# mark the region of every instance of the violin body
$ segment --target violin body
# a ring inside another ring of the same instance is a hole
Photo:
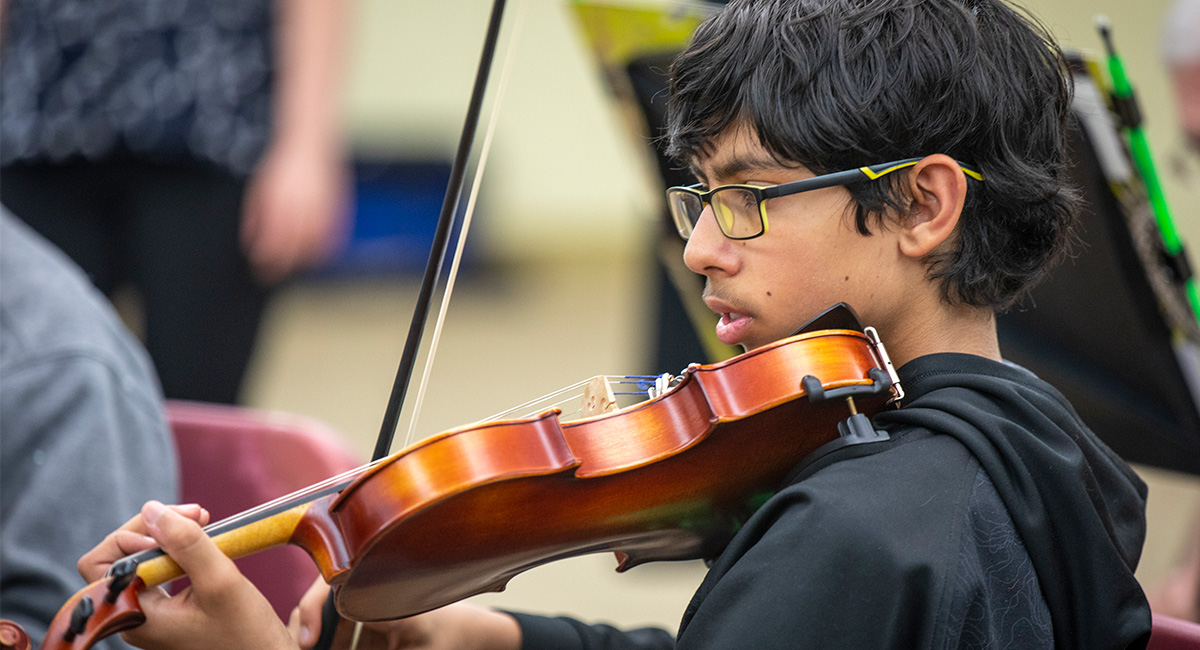
[[[817,375],[826,389],[872,383],[868,371],[880,365],[863,333],[851,331],[824,331],[795,337],[711,366],[692,366],[668,393],[627,409],[563,424],[552,410],[532,419],[504,421],[450,431],[393,456],[344,489],[322,513],[310,509],[294,540],[306,549],[334,538],[344,542],[320,569],[334,587],[338,610],[347,618],[364,621],[387,620],[420,613],[482,592],[501,590],[512,576],[543,563],[588,553],[615,552],[619,571],[649,561],[715,557],[746,518],[804,457],[838,436],[837,423],[850,414],[842,401],[809,402],[800,383],[805,375]],[[861,405],[871,411],[879,408],[891,395],[885,392]]]
[[[346,618],[362,621],[388,620],[418,614],[482,592],[501,590],[518,573],[559,559],[597,552],[615,552],[619,571],[649,561],[706,558],[717,555],[749,515],[805,457],[839,437],[838,426],[855,408],[827,393],[856,392],[857,410],[874,413],[892,397],[885,354],[860,330],[830,329],[801,334],[717,364],[687,368],[679,382],[657,397],[621,410],[563,423],[556,408],[531,418],[496,421],[452,430],[422,441],[368,468],[343,489],[294,506],[213,539],[228,556],[237,557],[287,542],[305,549],[333,588],[338,611]],[[75,596],[56,616],[42,648],[87,648],[96,640],[143,622],[137,592],[178,577],[182,571],[166,556],[140,563],[124,581],[100,580]],[[81,622],[69,621],[79,608],[95,611]]]

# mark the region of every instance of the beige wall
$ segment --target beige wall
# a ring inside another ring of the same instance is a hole
[[[610,104],[595,65],[576,31],[569,3],[561,0],[510,1],[509,19],[523,10],[525,20],[502,110],[492,164],[486,175],[486,197],[492,217],[485,223],[487,247],[505,257],[537,256],[564,250],[593,251],[598,244],[624,248],[654,214],[645,207],[656,198],[646,184],[643,153],[631,141]],[[360,151],[384,153],[449,153],[456,143],[489,8],[485,0],[398,2],[391,0],[360,0],[349,98],[352,133]],[[1027,4],[1052,30],[1064,47],[1101,50],[1092,17],[1100,12],[1111,17],[1118,46],[1140,94],[1151,141],[1161,168],[1183,149],[1177,143],[1174,113],[1156,45],[1168,0],[1036,0]],[[1197,209],[1197,188],[1187,189],[1168,175],[1167,188],[1187,240],[1200,240],[1200,220],[1187,217]]]
[[[497,61],[504,62],[508,48],[516,47],[510,80],[505,89],[493,152],[485,177],[485,199],[490,218],[482,224],[481,240],[490,251],[506,258],[549,255],[628,246],[638,227],[649,222],[647,205],[656,199],[645,179],[644,154],[620,128],[620,121],[608,103],[596,69],[576,33],[568,4],[555,0],[510,1],[505,32],[510,33],[516,17],[523,16],[519,42],[503,41]],[[480,0],[406,2],[367,0],[359,5],[359,33],[350,91],[352,131],[360,151],[385,153],[430,152],[449,156],[457,144],[491,3]]]

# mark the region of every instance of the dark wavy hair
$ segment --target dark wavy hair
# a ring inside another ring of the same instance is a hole
[[[971,181],[955,238],[926,258],[930,278],[941,282],[942,295],[949,303],[1007,308],[1042,278],[1066,250],[1079,201],[1066,182],[1066,130],[1073,87],[1061,52],[1038,21],[1000,0],[736,0],[704,23],[672,67],[665,142],[669,154],[685,162],[709,154],[713,139],[730,127],[752,126],[764,148],[784,166],[800,165],[818,174],[943,152],[982,171],[986,182]],[[888,181],[850,184],[858,231],[869,236],[871,222],[910,211],[903,175],[895,172]]]

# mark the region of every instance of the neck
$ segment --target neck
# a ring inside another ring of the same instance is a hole
[[[930,354],[950,352],[970,354],[996,360],[1001,360],[994,313],[990,308],[982,308],[961,306],[953,307],[940,303],[931,309],[921,310],[905,310],[903,319],[890,322],[885,329],[880,328],[880,335],[897,367],[918,357]]]

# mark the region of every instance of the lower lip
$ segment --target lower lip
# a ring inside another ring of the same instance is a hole
[[[727,345],[734,345],[742,340],[753,319],[748,316],[743,316],[735,320],[730,320],[728,315],[722,315],[717,324],[715,329],[717,338],[723,343]]]

